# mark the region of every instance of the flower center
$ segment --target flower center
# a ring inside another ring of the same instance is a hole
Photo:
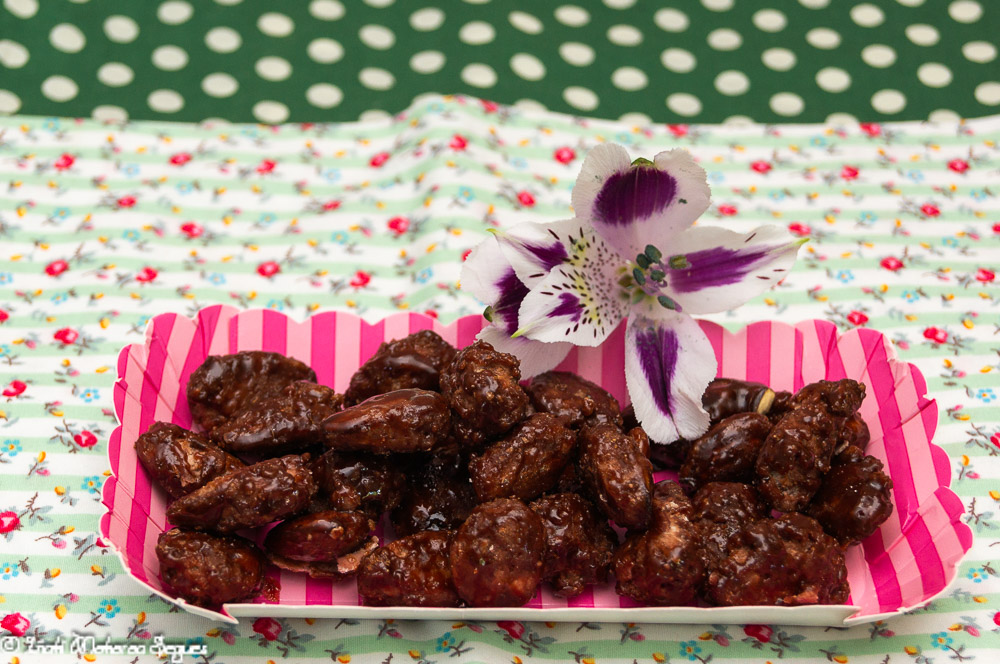
[[[688,261],[684,255],[673,255],[665,260],[662,252],[655,245],[648,244],[643,253],[638,254],[633,262],[629,262],[626,267],[627,272],[619,282],[626,292],[632,304],[637,304],[644,301],[652,301],[669,310],[681,311],[680,305],[662,292],[668,285],[667,277],[670,270],[683,269],[689,267]]]

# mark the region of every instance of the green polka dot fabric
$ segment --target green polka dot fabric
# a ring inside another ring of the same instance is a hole
[[[420,94],[464,92],[502,102],[596,117],[712,123],[748,118],[760,122],[821,122],[838,113],[869,121],[983,116],[1000,108],[1000,71],[997,64],[1000,4],[989,0],[675,0],[669,3],[632,0],[573,0],[569,3],[516,0],[364,0],[316,0],[277,4],[268,0],[160,1],[4,0],[0,16],[0,113],[192,121],[210,118],[268,123],[346,121],[404,109]]]

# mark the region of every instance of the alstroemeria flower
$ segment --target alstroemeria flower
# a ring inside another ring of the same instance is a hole
[[[478,246],[463,264],[462,285],[491,307],[486,310],[492,323],[478,337],[520,358],[525,378],[549,369],[563,359],[570,345],[597,346],[627,317],[625,371],[627,388],[639,420],[652,439],[663,442],[699,436],[707,429],[709,419],[700,398],[717,371],[711,343],[691,316],[733,309],[780,281],[794,263],[798,247],[803,243],[778,226],[763,226],[746,233],[691,224],[709,207],[710,193],[705,172],[684,150],[673,150],[633,162],[623,147],[606,143],[589,151],[571,196],[576,218],[547,224],[525,223],[499,233]]]

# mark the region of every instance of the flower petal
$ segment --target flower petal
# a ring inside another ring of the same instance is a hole
[[[618,325],[627,312],[627,298],[618,282],[624,267],[624,260],[580,218],[549,225],[549,230],[569,248],[567,261],[556,266],[525,296],[519,312],[520,334],[537,341],[556,342],[566,341],[583,346],[595,346],[601,343]]]
[[[692,440],[707,431],[710,417],[702,406],[702,394],[716,374],[717,364],[711,343],[695,320],[684,314],[663,310],[656,320],[635,314],[630,315],[626,331],[625,350],[625,371],[627,388],[638,420],[652,440],[667,443],[682,438]]]
[[[548,343],[537,341],[523,337],[511,338],[509,334],[495,325],[490,325],[481,330],[477,338],[491,344],[497,351],[511,354],[519,358],[522,381],[555,368],[566,356],[573,347],[571,343],[562,342]]]
[[[589,220],[597,231],[626,258],[633,260],[650,244],[665,252],[674,236],[690,226],[709,206],[710,192],[705,172],[684,149],[675,149],[657,154],[652,163],[633,165],[625,149],[618,145],[602,144],[588,153],[572,193],[572,202],[576,214]]]
[[[785,277],[795,262],[798,249],[805,240],[793,238],[784,228],[768,224],[744,234],[717,227],[694,227],[683,232],[670,247],[669,254],[675,257],[684,256],[683,261],[677,260],[677,266],[666,265],[666,286],[661,291],[678,304],[680,310],[693,315],[719,312],[733,309],[765,291]],[[675,262],[665,257],[664,262]]]
[[[491,306],[490,320],[509,336],[518,331],[518,312],[524,298],[530,291],[517,276],[501,250],[496,238],[489,237],[474,248],[463,264],[460,279],[461,289],[473,294],[481,302]]]
[[[544,224],[531,222],[519,224],[505,231],[494,231],[502,251],[522,282],[531,287],[535,285],[550,272],[552,268],[568,260],[570,247],[560,238],[558,231],[565,226],[574,224],[571,220]]]

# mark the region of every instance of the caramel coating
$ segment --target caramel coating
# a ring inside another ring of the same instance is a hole
[[[545,529],[539,516],[516,499],[499,499],[478,506],[456,533],[451,545],[450,556],[452,574],[459,596],[472,606],[521,606],[533,597],[541,581],[546,542]]]
[[[705,483],[713,481],[736,482],[748,482],[753,481],[757,457],[772,427],[766,416],[750,411],[729,416],[718,422],[705,434],[693,442],[689,453],[679,472],[679,482],[689,492],[695,491]]]
[[[212,438],[223,448],[234,453],[271,456],[298,451],[323,439],[321,424],[326,418],[341,409],[343,397],[328,387],[304,381],[297,381],[287,386],[273,399],[260,401],[252,408],[242,411],[235,417],[224,422],[211,431]]]
[[[716,378],[708,386],[702,398],[702,405],[709,414],[711,426],[730,416],[740,413],[753,412],[763,414],[767,414],[771,407],[776,394],[767,386],[760,383],[729,378]]]
[[[210,480],[243,465],[241,461],[212,444],[200,434],[186,430],[174,424],[163,422],[155,422],[135,441],[136,456],[154,481],[172,498],[177,498],[205,485]]]
[[[156,547],[156,553],[160,566],[160,575],[168,592],[198,606],[213,607],[225,603],[252,598],[260,587],[263,577],[265,560],[253,544],[241,538],[232,536],[217,536],[205,533],[184,531],[175,528],[159,535]]]
[[[184,528],[230,533],[245,528],[260,526],[305,510],[317,488],[304,458],[296,455],[288,455],[235,469],[212,480],[202,487],[174,501],[167,509],[167,517],[170,522]]]
[[[866,456],[860,448],[849,447],[835,458],[833,465],[806,511],[820,523],[825,531],[845,546],[859,542],[873,533],[892,514],[893,508],[891,490],[894,482],[883,472],[883,462],[872,456]]]
[[[535,376],[525,388],[536,411],[549,413],[561,419],[566,427],[577,429],[587,420],[592,418],[598,421],[610,421],[621,428],[622,418],[618,402],[612,395],[594,383],[569,372],[550,371]]]
[[[693,442],[683,439],[679,439],[670,443],[663,443],[650,439],[646,435],[645,448],[642,453],[651,461],[654,469],[659,470],[665,469],[670,470],[678,469],[686,460]],[[633,405],[629,404],[622,412],[623,422],[622,431],[627,431],[631,434],[637,428],[641,428],[635,415]]]
[[[804,509],[820,486],[824,474],[828,471],[836,440],[836,431],[840,418],[832,417],[822,404],[807,404],[795,408],[784,416],[772,429],[762,447],[756,461],[757,487],[763,497],[778,511],[789,512]]]
[[[794,394],[787,391],[780,391],[776,393],[774,401],[771,408],[767,414],[768,418],[772,424],[776,424],[780,419],[792,409],[792,402]]]
[[[276,353],[261,351],[243,351],[232,355],[210,356],[191,374],[187,387],[187,397],[193,418],[205,431],[210,431],[243,410],[257,403],[267,401],[278,396],[287,385],[300,380],[316,382],[315,372],[302,362]]]
[[[358,369],[352,377],[345,395],[346,406],[355,405],[375,395],[408,388],[438,391],[440,371],[453,360],[456,350],[436,333],[431,330],[423,330],[400,339],[382,343],[374,355]]]
[[[706,574],[704,558],[701,551],[700,534],[692,522],[693,506],[678,484],[667,480],[656,484],[653,493],[653,517],[651,526],[645,533],[632,533],[614,555],[614,571],[617,582],[616,590],[619,594],[647,604],[663,606],[684,606],[694,604]]]
[[[810,404],[824,405],[831,415],[838,417],[851,417],[860,407],[865,397],[866,390],[865,385],[851,379],[844,379],[837,381],[828,381],[822,380],[805,386],[796,393],[790,402],[793,409]]]
[[[469,472],[475,490],[480,502],[507,497],[529,500],[550,489],[558,479],[563,469],[571,459],[576,445],[576,433],[565,427],[559,417],[548,413],[537,413],[520,424],[504,438],[486,449],[482,454],[472,456],[469,465]]]
[[[341,511],[362,511],[376,521],[381,514],[396,507],[402,499],[406,489],[406,477],[393,460],[388,458],[360,453],[344,453],[329,449],[314,461],[311,468],[317,487],[316,502],[326,508]]]
[[[606,581],[617,539],[607,522],[587,500],[574,493],[560,493],[542,497],[530,504],[529,508],[541,517],[546,532],[546,550],[543,567],[543,579],[553,585],[553,595],[559,597],[574,597],[582,593],[587,585]]]
[[[871,437],[869,427],[859,413],[854,413],[851,417],[847,418],[842,425],[838,433],[837,445],[835,454],[840,454],[842,451],[851,446],[856,447],[863,451],[866,449]]]
[[[711,570],[720,563],[728,554],[727,542],[730,536],[751,522],[768,517],[769,511],[756,490],[748,484],[732,482],[709,482],[701,487],[693,497],[694,519],[703,539],[702,549],[707,569]]]
[[[449,460],[433,459],[418,469],[410,478],[410,487],[400,504],[391,514],[391,521],[397,535],[408,535],[427,530],[452,530],[458,528],[466,519],[478,503],[467,469],[468,464],[460,456]]]
[[[305,562],[330,562],[359,547],[371,534],[376,524],[366,515],[360,512],[346,512],[329,510],[299,516],[282,522],[269,531],[264,541],[263,547],[267,553],[279,558]]]
[[[453,582],[450,555],[450,541],[453,535],[452,531],[429,531],[414,534],[398,539],[371,553],[362,560],[357,579],[358,591],[364,604],[372,606],[398,606],[453,607],[462,604]]]
[[[440,384],[442,393],[460,420],[486,438],[503,434],[526,417],[529,404],[528,396],[519,384],[520,370],[517,358],[512,355],[498,352],[488,343],[481,341],[476,342],[458,351],[452,363],[441,372]]]
[[[329,416],[322,423],[326,444],[329,448],[344,451],[365,451],[377,454],[383,454],[428,451],[447,441],[452,416],[444,398],[439,393],[417,389],[402,389],[372,397],[361,403]]]
[[[602,511],[620,526],[632,529],[644,529],[649,523],[652,512],[652,466],[649,460],[641,454],[640,447],[635,440],[620,431],[614,424],[604,422],[586,425],[578,435],[577,473],[588,494]]]
[[[843,553],[834,540],[826,534],[815,520],[802,514],[790,513],[775,519],[763,519],[752,523],[731,537],[728,542],[728,556],[710,572],[706,588],[709,599],[719,605],[777,605],[792,606],[812,604],[843,604],[850,593]]]

